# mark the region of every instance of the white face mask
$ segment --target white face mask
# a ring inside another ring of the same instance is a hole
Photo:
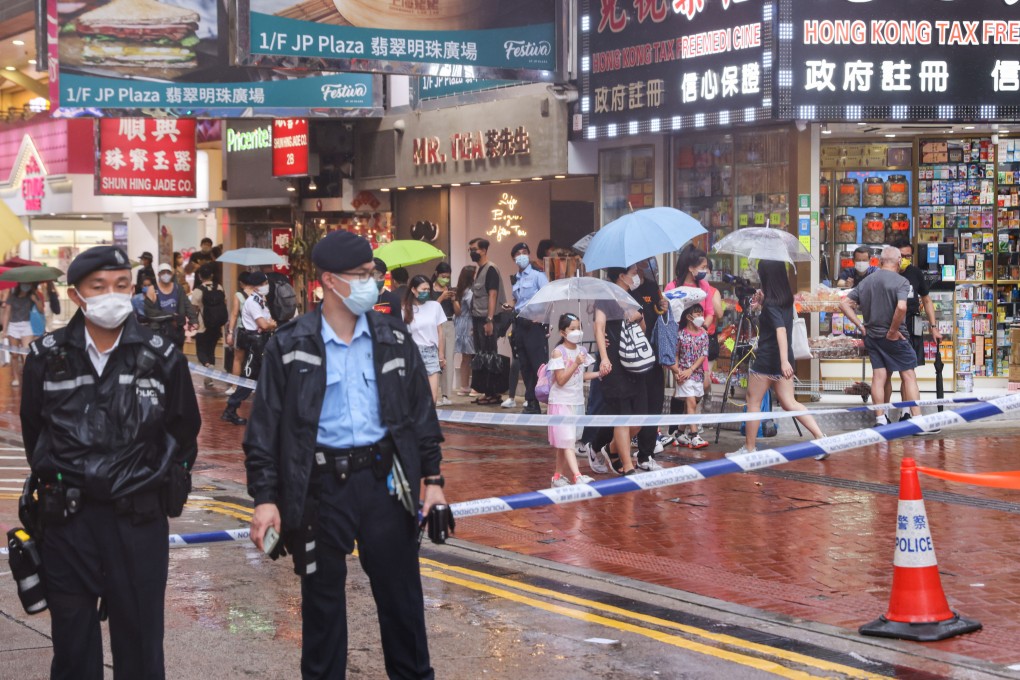
[[[172,273],[161,273],[159,276],[160,281],[164,283],[169,283],[173,277]]]
[[[332,292],[343,301],[344,305],[356,316],[361,316],[373,308],[378,298],[378,291],[375,280],[371,279],[365,281],[355,280],[351,281],[335,275],[340,280],[348,283],[350,290],[350,296],[343,296],[335,288],[331,288]]]
[[[85,317],[101,328],[114,329],[122,325],[133,311],[130,294],[108,293],[90,297],[81,296],[86,306],[83,310]]]
[[[565,337],[568,342],[575,344],[582,342],[583,338],[583,331],[579,329],[567,332]]]
[[[635,290],[640,287],[641,283],[641,278],[637,273],[631,277],[631,290]]]
[[[869,263],[865,261],[866,262],[855,262],[854,266],[856,271],[860,273],[865,273],[869,267]]]
[[[703,326],[705,321],[704,317],[693,317],[691,320],[694,325],[699,328]]]
[[[268,294],[269,290],[269,284],[264,284],[256,289],[256,291],[259,295],[264,296]]]

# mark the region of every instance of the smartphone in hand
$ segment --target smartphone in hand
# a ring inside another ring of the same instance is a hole
[[[274,527],[270,526],[266,531],[263,538],[263,550],[266,555],[271,555],[275,549],[280,537],[280,535]]]

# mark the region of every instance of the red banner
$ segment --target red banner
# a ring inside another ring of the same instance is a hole
[[[301,118],[284,118],[274,120],[272,131],[273,163],[272,173],[274,177],[284,177],[307,176],[309,171],[308,120]]]
[[[164,197],[196,197],[196,122],[192,119],[101,118],[99,122],[99,151],[96,194],[103,195]]]
[[[274,252],[284,258],[288,263],[284,265],[274,265],[274,271],[289,276],[291,275],[291,269],[289,265],[289,256],[291,246],[292,232],[290,228],[274,228],[271,230],[272,240],[272,248]]]

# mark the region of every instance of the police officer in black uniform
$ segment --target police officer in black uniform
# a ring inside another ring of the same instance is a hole
[[[302,578],[302,678],[345,678],[347,658],[346,586],[347,558],[357,542],[361,564],[368,575],[379,615],[386,674],[391,678],[433,679],[429,658],[417,548],[417,500],[422,496],[424,517],[433,505],[445,505],[440,464],[442,439],[423,362],[402,320],[373,310],[378,295],[371,247],[366,239],[340,230],[327,235],[311,252],[325,293],[321,307],[281,327],[266,347],[259,384],[244,443],[249,492],[256,503],[250,536],[261,549],[269,527],[280,532]]]
[[[115,679],[164,678],[164,598],[168,569],[168,516],[179,516],[190,487],[190,471],[196,456],[200,417],[187,362],[171,343],[138,324],[134,316],[130,297],[133,282],[127,254],[115,246],[96,246],[79,255],[68,268],[69,297],[80,308],[66,327],[33,342],[26,362],[21,411],[24,445],[39,498],[37,515],[54,650],[51,679],[102,680],[104,669],[100,629],[101,611],[108,615]]]

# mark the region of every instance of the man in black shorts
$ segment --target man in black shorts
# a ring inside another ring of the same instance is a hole
[[[917,362],[914,350],[908,338],[908,330],[906,325],[907,301],[910,294],[910,283],[899,274],[901,255],[899,250],[891,246],[885,246],[882,251],[879,269],[862,280],[840,303],[841,310],[865,335],[865,346],[868,351],[873,370],[871,393],[874,404],[886,403],[886,384],[893,372],[900,372],[903,398],[913,402],[920,398],[915,372]],[[888,418],[883,410],[876,414],[876,425],[888,424]],[[855,313],[851,301],[857,305],[867,321],[863,324]],[[920,415],[920,409],[914,406],[910,412],[916,416]]]

